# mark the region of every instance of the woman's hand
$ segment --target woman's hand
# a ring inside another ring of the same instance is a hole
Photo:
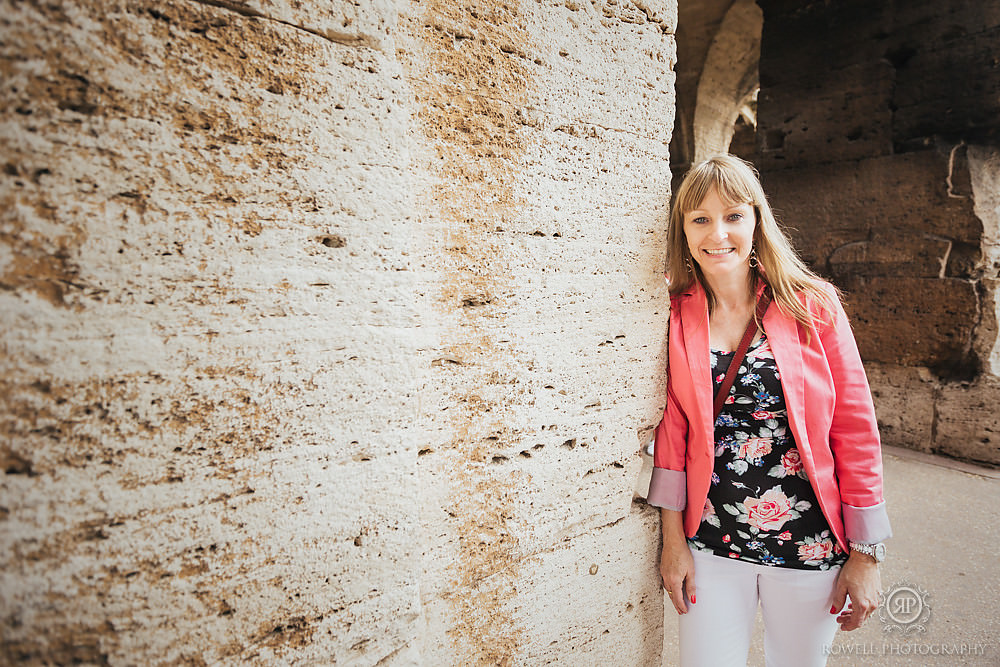
[[[837,618],[842,630],[849,631],[859,628],[862,624],[878,607],[881,588],[880,575],[877,562],[871,556],[852,550],[847,561],[841,570],[836,583],[832,613],[840,612]],[[847,596],[850,596],[851,601],[842,612]]]
[[[662,582],[674,607],[680,615],[688,612],[688,603],[695,604],[694,562],[683,531],[682,514],[677,511],[662,509],[661,516],[663,539],[659,569]]]

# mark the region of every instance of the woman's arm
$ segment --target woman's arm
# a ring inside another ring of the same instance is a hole
[[[873,401],[867,379],[854,336],[845,312],[833,288],[829,285],[828,290],[833,305],[832,322],[822,327],[819,334],[834,382],[836,396],[829,438],[840,493],[846,536],[849,541],[875,543],[890,537],[891,533],[883,495],[881,447]]]
[[[876,416],[869,385],[854,335],[843,307],[834,289],[828,285],[827,293],[833,306],[832,322],[821,330],[820,336],[835,386],[835,405],[829,437],[839,489],[846,536],[849,542],[877,543],[889,537],[891,533],[883,495],[881,448]],[[881,584],[878,564],[874,557],[853,550],[838,576],[831,613],[838,614],[837,621],[845,632],[857,629],[878,607]]]
[[[661,580],[676,611],[680,614],[688,613],[688,604],[695,604],[694,562],[684,533],[683,522],[683,512],[661,508],[662,548],[660,562],[660,570]]]
[[[686,481],[686,446],[688,431],[687,421],[671,389],[668,384],[667,404],[661,421],[655,430],[654,451],[654,463],[647,500],[650,505],[681,512],[685,509],[687,500]]]

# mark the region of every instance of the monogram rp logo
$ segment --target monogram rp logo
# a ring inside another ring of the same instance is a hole
[[[919,633],[926,631],[925,623],[930,619],[930,607],[928,603],[929,594],[920,587],[904,583],[899,583],[894,585],[885,592],[883,601],[878,610],[878,614],[883,626],[883,630],[888,633],[897,631],[904,635]]]

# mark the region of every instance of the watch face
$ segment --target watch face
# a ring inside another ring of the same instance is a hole
[[[884,560],[886,552],[885,546],[882,542],[874,545],[873,555],[876,560],[880,562]]]

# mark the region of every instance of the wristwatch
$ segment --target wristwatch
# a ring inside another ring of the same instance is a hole
[[[866,544],[862,543],[850,542],[849,545],[851,549],[870,556],[874,558],[877,563],[881,563],[885,560],[886,550],[884,543]]]

